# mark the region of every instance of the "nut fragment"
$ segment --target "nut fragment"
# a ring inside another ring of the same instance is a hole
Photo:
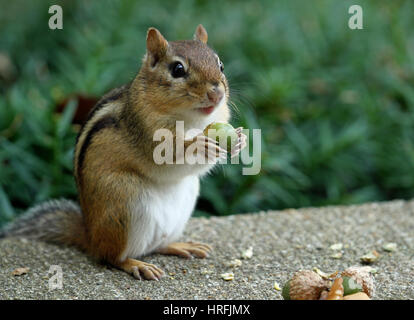
[[[329,296],[329,291],[327,290],[323,290],[321,293],[319,300],[327,300],[328,294]]]
[[[288,281],[285,285],[282,292],[282,296],[287,300],[318,300],[321,294],[321,292],[329,287],[329,282],[325,280],[319,275],[315,272],[310,270],[303,270],[295,273],[291,280]]]
[[[354,278],[346,276],[341,277],[343,278],[344,296],[354,294],[363,291],[362,286],[362,285],[357,282],[356,281]]]
[[[332,279],[340,272],[336,271],[333,273],[329,274],[322,271],[319,268],[315,267],[313,269],[314,273],[315,272],[319,275],[324,279]]]
[[[221,274],[221,278],[226,281],[229,281],[234,280],[234,274],[230,272],[231,273],[225,273]]]
[[[337,278],[334,282],[330,290],[326,300],[342,300],[344,293],[344,289],[342,283],[343,283],[343,279],[341,278]]]
[[[274,289],[278,291],[282,291],[282,287],[281,289],[278,283],[279,282],[274,282]]]
[[[337,243],[332,245],[331,244],[330,249],[335,251],[337,250],[341,250],[343,248],[343,244],[341,243]]]
[[[207,275],[213,273],[213,270],[210,270],[205,268],[203,269],[199,272],[203,275]]]
[[[291,300],[290,295],[290,288],[291,280],[288,280],[290,281],[286,282],[282,290],[282,297],[286,300]]]
[[[363,267],[359,266],[354,266],[347,269],[343,272],[341,273],[342,277],[349,277],[353,279],[358,284],[362,286],[362,290],[370,297],[374,296],[375,290],[375,289],[373,277],[371,272],[372,268],[368,266]]]
[[[395,243],[386,243],[388,244],[384,244],[382,248],[383,248],[383,250],[388,252],[392,252],[397,250],[397,244]]]
[[[253,247],[249,247],[248,249],[242,252],[242,258],[245,259],[251,259],[253,255]]]
[[[368,272],[372,274],[374,274],[378,273],[378,270],[377,269],[372,267],[366,266],[367,269],[368,267],[367,272]]]
[[[21,267],[23,268],[16,268],[13,272],[12,270],[12,275],[17,276],[23,275],[28,273],[30,269],[26,267]]]
[[[362,292],[359,292],[354,294],[348,295],[343,297],[343,300],[370,300],[370,299],[366,293]]]
[[[242,261],[238,259],[234,259],[230,261],[226,263],[225,262],[226,267],[235,268],[240,267],[242,265]]]
[[[332,253],[331,258],[335,259],[339,259],[342,258],[342,253],[340,252],[338,252],[333,254]]]
[[[380,255],[377,251],[373,250],[373,251],[367,253],[360,258],[361,262],[368,264],[376,262],[379,259]]]

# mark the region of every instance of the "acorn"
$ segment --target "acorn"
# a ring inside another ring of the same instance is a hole
[[[291,280],[290,280],[283,286],[282,291],[282,297],[286,300],[291,300],[290,295],[290,286]]]
[[[343,278],[336,278],[327,296],[326,300],[342,300],[344,296]]]
[[[204,135],[216,140],[220,145],[220,147],[228,151],[233,149],[236,144],[238,140],[238,135],[236,131],[233,126],[228,123],[222,122],[213,122],[206,127],[203,131]]]
[[[354,294],[363,291],[362,286],[354,280],[354,278],[346,276],[342,276],[343,281],[342,285],[343,285],[344,292],[344,296]]]
[[[355,281],[356,285],[361,287],[361,291],[365,292],[369,297],[373,296],[375,292],[374,282],[372,274],[369,272],[370,268],[371,267],[367,267],[353,266],[354,267],[349,267],[349,268],[342,272],[341,276],[345,279],[346,278],[350,278]],[[356,293],[359,291],[355,291],[352,293]],[[349,281],[348,284],[350,284]]]
[[[291,280],[288,281],[283,288],[282,295],[285,300],[318,300],[320,297],[322,291],[329,288],[329,281],[325,280],[315,272],[310,270],[303,270],[295,273]]]
[[[362,292],[358,292],[358,293],[351,294],[346,296],[344,296],[342,300],[371,300],[366,293]]]

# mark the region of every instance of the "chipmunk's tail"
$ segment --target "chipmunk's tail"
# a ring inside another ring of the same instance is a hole
[[[81,210],[78,204],[72,201],[62,199],[60,200],[52,200],[38,205],[30,209],[20,217],[5,227],[0,233],[0,238],[9,237],[22,237],[30,239],[36,239],[59,244],[73,245],[78,247],[84,249],[86,242],[86,233]]]

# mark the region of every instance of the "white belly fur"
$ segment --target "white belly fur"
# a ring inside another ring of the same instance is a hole
[[[153,188],[150,187],[131,204],[131,219],[129,227],[128,240],[127,246],[121,257],[122,261],[126,258],[136,258],[140,256],[145,255],[172,242],[176,241],[182,233],[187,222],[190,217],[195,205],[199,192],[199,178],[196,176],[188,176],[183,178],[180,182],[173,185]]]

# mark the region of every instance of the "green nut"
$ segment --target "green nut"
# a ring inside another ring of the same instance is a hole
[[[342,283],[344,290],[344,296],[352,294],[363,291],[362,286],[356,282],[353,278],[345,276],[341,278],[343,278],[343,283]]]
[[[204,135],[216,140],[220,145],[220,147],[228,151],[232,150],[236,144],[238,140],[238,136],[233,126],[227,123],[221,122],[214,122],[207,126],[203,131]]]
[[[286,282],[282,290],[282,297],[286,300],[291,300],[290,297],[290,284],[291,280],[287,281],[289,282]]]

